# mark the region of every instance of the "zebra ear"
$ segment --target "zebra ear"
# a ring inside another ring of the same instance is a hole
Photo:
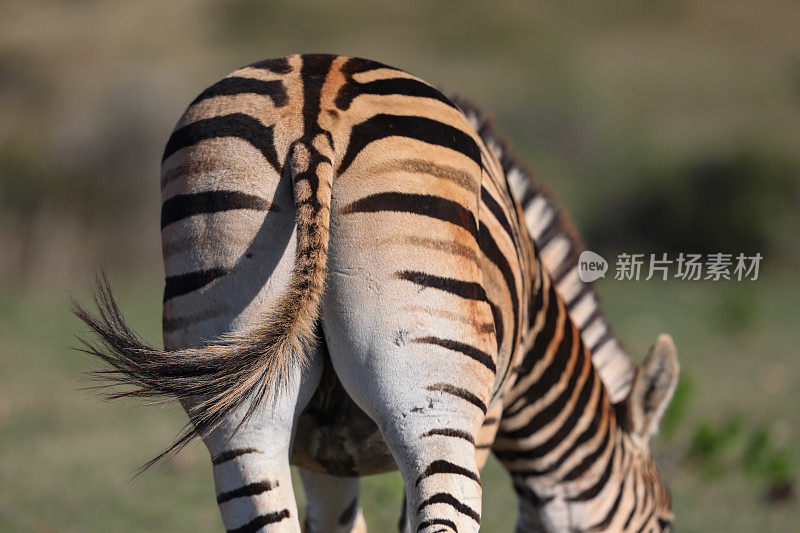
[[[678,381],[679,367],[676,348],[671,336],[662,333],[653,345],[644,361],[638,366],[629,395],[626,400],[627,426],[643,445],[647,444],[651,436],[657,432],[660,421],[671,399]]]

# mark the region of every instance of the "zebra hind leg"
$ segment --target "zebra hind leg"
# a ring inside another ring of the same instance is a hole
[[[475,438],[483,420],[491,382],[476,388],[473,375],[459,372],[446,349],[421,342],[395,343],[391,335],[382,336],[389,341],[364,362],[360,360],[356,344],[340,345],[339,328],[332,327],[325,331],[332,360],[345,387],[358,403],[376,422],[403,478],[408,499],[406,510],[410,530],[419,533],[457,531],[462,533],[477,532],[480,525],[481,487],[475,452]],[[404,371],[374,379],[360,377],[374,375],[377,370],[369,362],[378,362]]]
[[[385,435],[397,460],[405,482],[406,498],[404,514],[405,519],[401,521],[401,530],[426,533],[441,532],[460,532],[479,531],[482,489],[472,446],[462,439],[435,434],[434,421],[439,417],[434,415],[427,425],[410,424],[410,432],[387,430]]]
[[[363,514],[358,500],[360,481],[358,477],[341,477],[300,469],[300,472],[307,501],[306,518],[303,529],[304,533],[366,533],[367,529]]]
[[[419,533],[450,532],[470,533],[479,530],[482,492],[476,458],[475,442],[486,412],[492,384],[490,374],[459,352],[440,345],[445,332],[431,331],[430,323],[413,323],[388,311],[388,327],[405,327],[407,339],[380,330],[384,324],[373,319],[381,312],[349,314],[346,322],[329,310],[324,319],[326,339],[333,365],[346,390],[366,413],[375,421],[403,477],[407,499],[406,514],[412,531]],[[359,327],[367,318],[376,333],[374,344],[366,348],[346,335],[348,327]],[[463,335],[472,345],[481,346],[477,338],[470,339]]]
[[[365,350],[341,333],[346,332],[346,324],[359,326],[352,313],[346,323],[339,322],[333,313],[328,313],[325,331],[332,362],[346,390],[366,413],[376,422],[404,480],[407,499],[406,513],[411,532],[424,533],[456,531],[463,533],[475,532],[479,530],[482,493],[476,458],[475,442],[487,409],[486,403],[491,393],[491,380],[479,381],[474,370],[468,373],[458,366],[464,356],[434,342],[428,325],[421,324],[416,332],[408,326],[408,340],[395,342],[397,335],[378,334],[374,348]],[[381,323],[371,322],[380,333]],[[469,339],[477,345],[478,339]]]
[[[244,413],[236,412],[203,440],[211,454],[218,506],[227,531],[241,533],[265,530],[298,533],[300,528],[292,483],[289,454],[292,431],[296,418],[307,402],[319,378],[319,365],[316,358],[312,358],[312,363],[301,378],[301,370],[297,369],[294,378],[287,381],[288,385],[263,405],[258,407],[250,421],[236,431],[240,417]]]

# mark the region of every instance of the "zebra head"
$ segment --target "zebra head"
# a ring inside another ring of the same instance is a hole
[[[671,508],[669,492],[657,469],[649,448],[649,440],[657,432],[660,421],[673,395],[678,379],[679,367],[675,345],[669,335],[661,334],[642,363],[637,366],[631,389],[627,397],[612,408],[617,422],[610,424],[608,438],[612,442],[611,453],[594,458],[595,465],[578,478],[561,482],[554,492],[555,496],[542,501],[537,513],[530,513],[530,517],[536,515],[535,526],[526,530],[563,531],[671,531],[674,514]]]
[[[649,443],[652,436],[657,433],[660,422],[671,400],[677,384],[680,369],[675,346],[671,336],[661,333],[642,363],[638,365],[629,395],[622,403],[620,422],[623,429],[623,439],[632,455],[631,462],[623,483],[643,486],[636,493],[631,492],[634,501],[631,507],[629,524],[637,523],[637,530],[670,531],[674,515],[671,508],[670,495],[660,475],[650,454]]]

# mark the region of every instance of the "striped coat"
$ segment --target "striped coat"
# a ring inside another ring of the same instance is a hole
[[[306,529],[314,531],[357,531],[365,528],[358,502],[358,476],[399,468],[405,481],[407,501],[401,528],[412,531],[476,531],[480,523],[480,470],[491,447],[511,473],[520,499],[519,530],[642,530],[662,528],[671,520],[668,496],[646,450],[674,387],[678,368],[671,339],[662,336],[638,370],[608,331],[592,289],[576,278],[577,238],[547,196],[529,180],[470,106],[455,103],[418,78],[373,61],[329,55],[304,55],[264,61],[238,70],[204,91],[190,104],[167,143],[162,164],[162,235],[166,275],[163,351],[148,346],[129,331],[105,281],[98,291],[99,316],[76,310],[103,341],[87,349],[113,366],[108,377],[137,387],[120,395],[177,397],[192,422],[167,453],[200,434],[211,453],[220,510],[228,531],[293,530],[299,527],[288,464],[300,465],[308,500]]]

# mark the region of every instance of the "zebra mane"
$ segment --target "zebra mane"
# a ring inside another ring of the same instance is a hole
[[[538,197],[545,199],[554,212],[554,220],[553,229],[562,235],[566,236],[573,245],[562,265],[566,267],[567,263],[577,264],[579,255],[585,248],[583,241],[565,209],[558,202],[556,193],[549,186],[538,179],[536,171],[532,169],[510,149],[510,140],[496,128],[493,115],[484,113],[475,102],[465,97],[458,95],[451,98],[462,111],[488,148],[495,154],[500,161],[512,194],[523,209]]]
[[[621,402],[628,394],[635,369],[631,357],[621,343],[612,333],[601,308],[599,296],[593,282],[583,282],[578,276],[578,258],[585,247],[566,210],[559,205],[552,190],[538,179],[535,172],[529,169],[509,148],[509,140],[495,129],[493,117],[487,115],[472,101],[460,96],[450,97],[462,111],[485,144],[500,160],[510,192],[522,208],[527,229],[532,238],[540,258],[566,305],[571,318],[580,329],[583,341],[591,350],[593,361],[613,403]]]

